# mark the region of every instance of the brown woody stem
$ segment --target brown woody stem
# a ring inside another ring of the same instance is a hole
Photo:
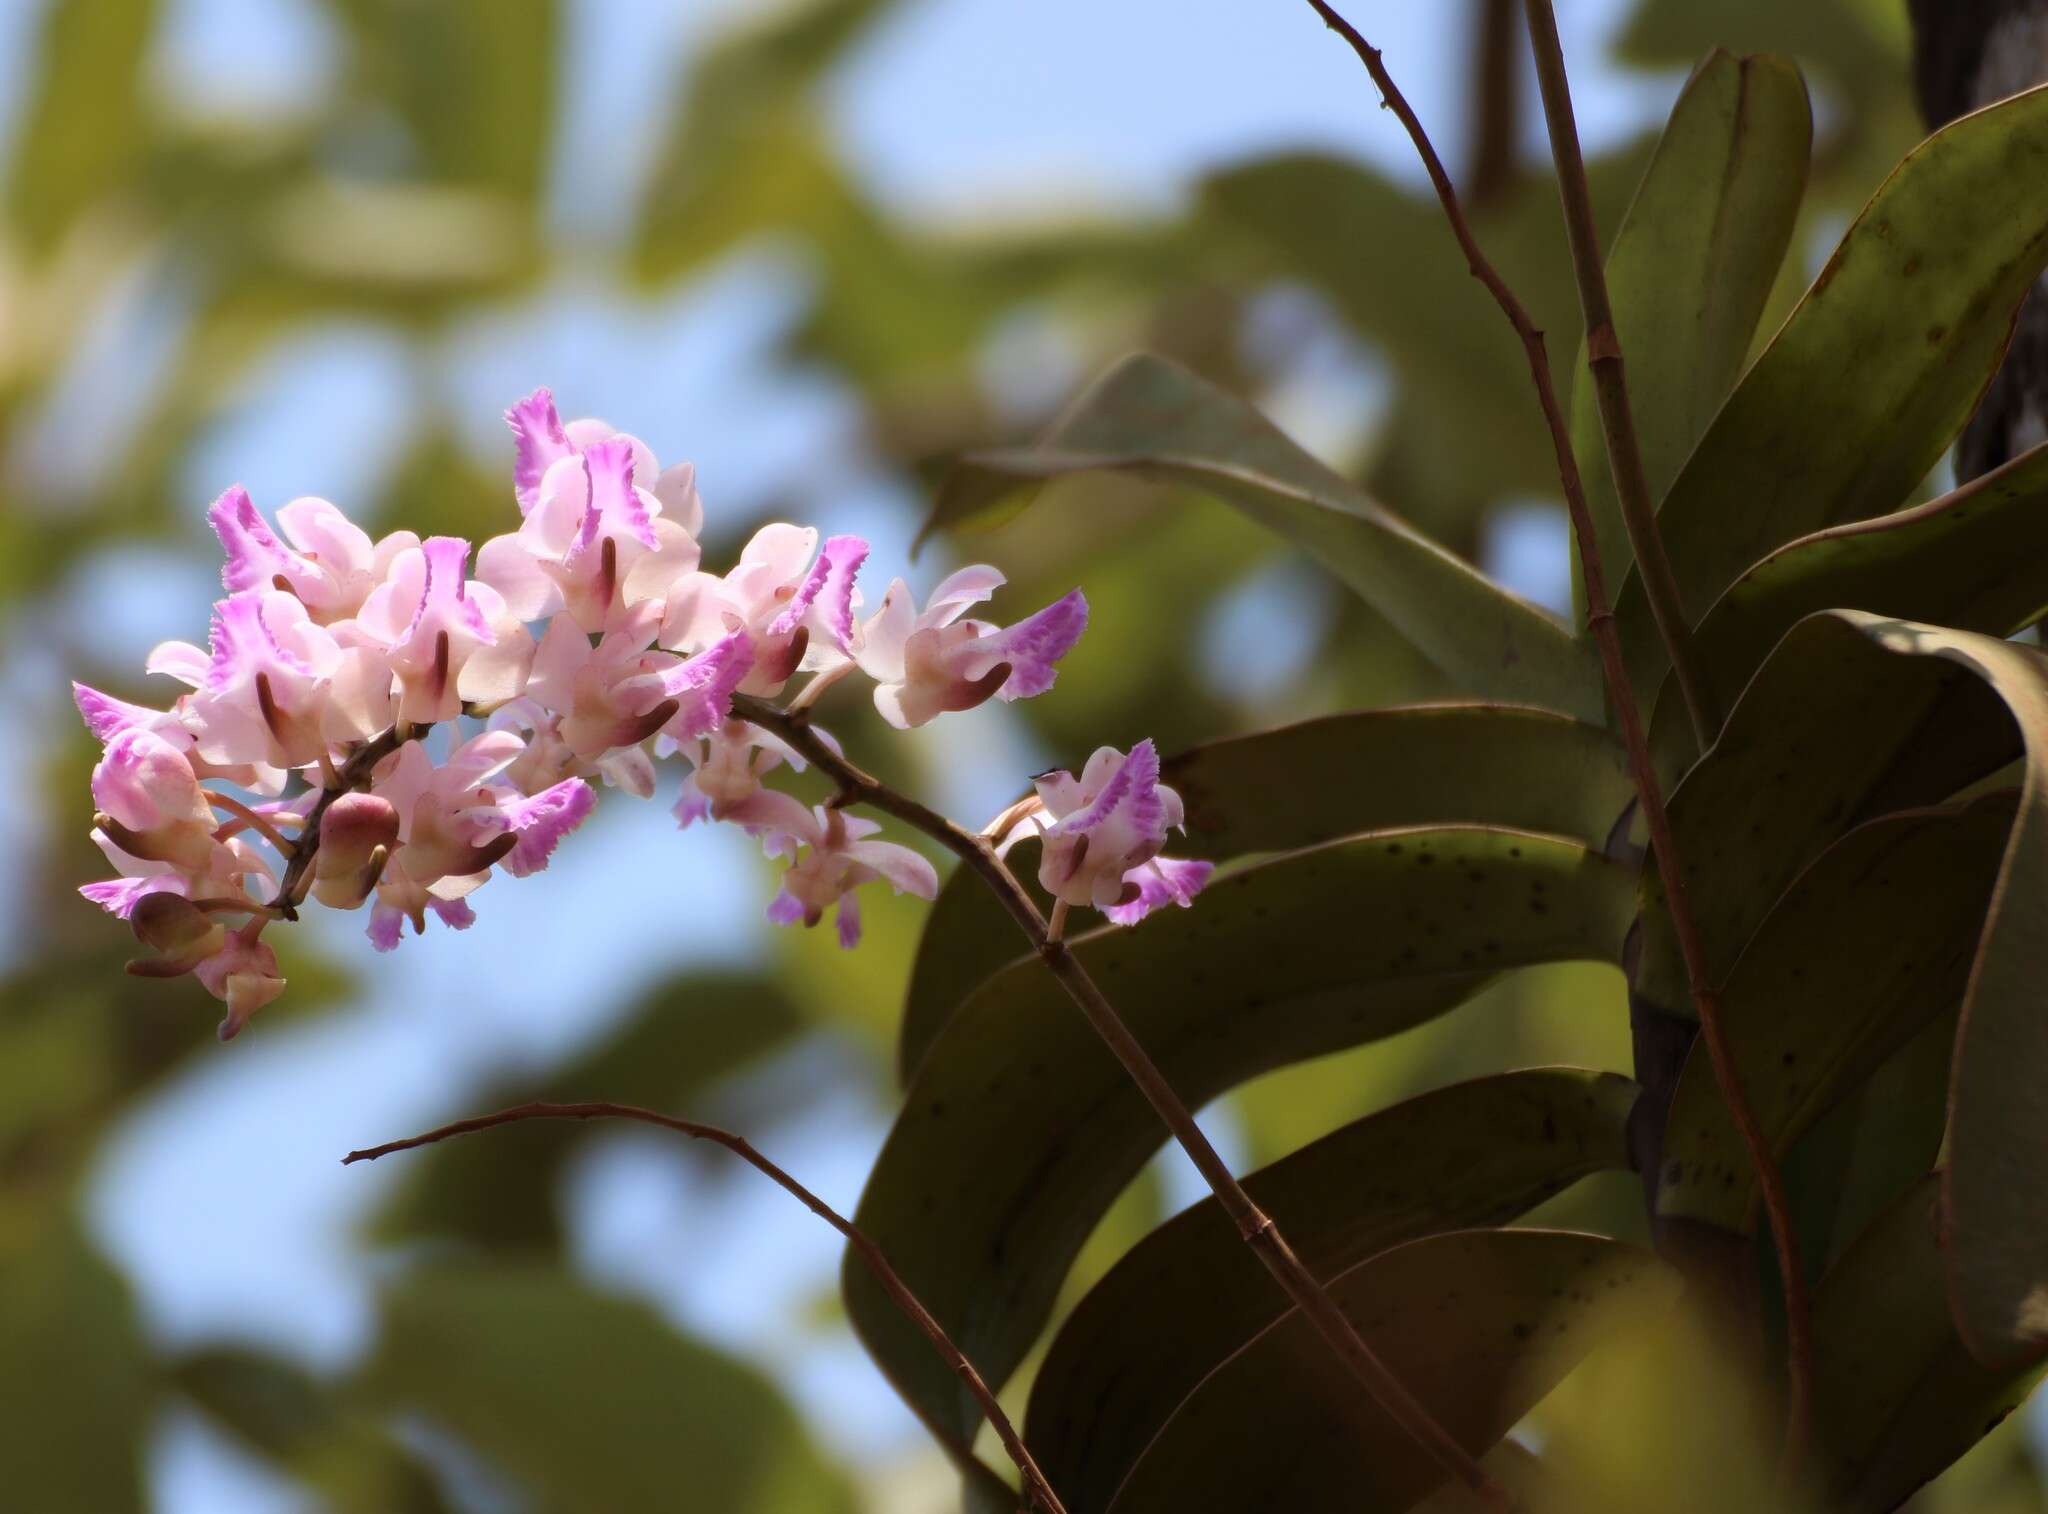
[[[336,799],[365,785],[377,764],[408,741],[423,734],[432,727],[401,722],[356,748],[335,775],[335,782],[323,789],[300,829],[298,839],[286,850],[287,862],[275,896],[280,916],[295,921],[297,907],[310,883],[307,874],[319,844],[321,823],[328,808]]]
[[[1053,935],[1035,903],[996,854],[991,843],[859,769],[820,738],[803,713],[791,713],[762,699],[741,695],[732,702],[736,716],[772,732],[840,786],[834,804],[860,803],[905,822],[946,847],[986,882],[1072,1000],[1189,1157],[1248,1246],[1385,1413],[1449,1474],[1497,1509],[1512,1509],[1515,1502],[1385,1365],[1285,1240],[1274,1221],[1251,1200],[1166,1078],[1066,944]]]
[[[1326,0],[1308,0],[1324,21],[1352,47],[1369,71],[1387,107],[1392,110],[1412,139],[1474,277],[1488,290],[1521,339],[1551,441],[1582,563],[1590,631],[1596,642],[1689,981],[1690,993],[1720,1090],[1749,1152],[1770,1221],[1786,1301],[1790,1400],[1785,1454],[1788,1468],[1797,1467],[1810,1418],[1813,1363],[1809,1300],[1784,1185],[1735,1063],[1674,842],[1670,821],[1615,627],[1581,479],[1552,380],[1542,332],[1478,246],[1443,165],[1417,117],[1387,71],[1381,56]],[[1528,0],[1532,10],[1549,11],[1543,0]]]
[[[1624,355],[1613,319],[1567,77],[1554,16],[1549,0],[1527,0],[1526,12],[1560,191],[1567,237],[1585,319],[1588,362],[1616,494],[1635,561],[1676,681],[1702,751],[1712,744],[1720,724],[1699,672],[1683,603],[1650,497],[1626,383]]]
[[[985,1381],[895,1270],[873,1240],[741,1136],[721,1128],[630,1105],[605,1102],[555,1103],[533,1102],[452,1123],[419,1135],[347,1154],[342,1160],[345,1165],[431,1144],[456,1136],[529,1120],[583,1120],[617,1118],[649,1124],[722,1146],[782,1187],[845,1238],[899,1309],[918,1326],[981,1406],[1023,1478],[1031,1507],[1052,1514],[1066,1514],[1063,1506]],[[927,1421],[927,1426],[960,1456],[971,1458],[971,1451],[950,1434]]]

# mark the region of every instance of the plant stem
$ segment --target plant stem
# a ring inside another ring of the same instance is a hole
[[[275,896],[279,915],[286,920],[297,920],[296,907],[308,885],[306,876],[319,845],[321,822],[330,803],[365,784],[377,764],[408,741],[422,735],[432,727],[401,723],[357,747],[334,775],[334,784],[324,787],[300,829],[297,840],[286,849],[287,862]]]
[[[649,1124],[723,1146],[772,1180],[844,1236],[898,1308],[918,1326],[981,1406],[1025,1481],[1030,1506],[1050,1514],[1065,1514],[1064,1507],[985,1381],[896,1271],[872,1239],[741,1136],[721,1128],[630,1105],[605,1102],[555,1103],[533,1102],[452,1123],[419,1135],[347,1154],[341,1161],[346,1165],[517,1122],[541,1119],[580,1120],[619,1118]],[[971,1451],[936,1426],[928,1426],[958,1454],[971,1459]]]
[[[991,843],[862,771],[822,740],[802,712],[793,713],[744,694],[732,702],[736,716],[771,731],[840,785],[832,804],[861,803],[902,820],[946,847],[983,878],[1099,1037],[1117,1059],[1202,1176],[1247,1245],[1376,1402],[1438,1465],[1495,1509],[1513,1509],[1515,1502],[1384,1364],[1289,1245],[1275,1223],[1246,1193],[1174,1089],[1064,941],[1052,932],[1036,904],[996,854]]]
[[[1790,1394],[1785,1459],[1788,1470],[1797,1468],[1810,1422],[1813,1363],[1809,1299],[1783,1180],[1743,1085],[1722,1020],[1718,990],[1712,985],[1702,936],[1692,910],[1664,799],[1626,667],[1604,580],[1583,486],[1552,380],[1542,332],[1479,248],[1443,165],[1420,122],[1386,69],[1381,54],[1324,0],[1308,0],[1324,21],[1352,47],[1415,145],[1474,277],[1488,290],[1520,337],[1551,439],[1561,483],[1581,555],[1590,631],[1595,640],[1616,712],[1674,930],[1687,971],[1690,993],[1722,1095],[1747,1148],[1769,1217],[1785,1296]]]
[[[1550,0],[1526,0],[1525,10],[1558,180],[1567,236],[1585,320],[1588,361],[1617,498],[1654,619],[1702,752],[1713,743],[1720,722],[1699,672],[1680,592],[1651,502],[1626,383],[1624,356],[1615,327],[1559,37]]]

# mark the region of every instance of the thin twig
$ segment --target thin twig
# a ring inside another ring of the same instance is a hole
[[[1526,13],[1559,185],[1565,225],[1585,318],[1588,362],[1615,489],[1636,566],[1701,751],[1712,745],[1719,723],[1700,672],[1682,599],[1650,497],[1626,383],[1623,352],[1614,323],[1560,42],[1549,0],[1527,0]]]
[[[356,748],[339,770],[333,773],[334,782],[323,789],[301,827],[297,841],[288,848],[286,866],[275,897],[281,918],[295,921],[297,908],[310,884],[307,874],[319,845],[321,822],[328,807],[337,799],[367,783],[376,765],[411,739],[425,734],[432,726],[415,726],[402,722]],[[322,754],[323,765],[331,769],[331,762]]]
[[[792,714],[762,699],[741,695],[732,702],[736,716],[772,732],[839,785],[833,804],[860,803],[898,818],[946,847],[982,877],[1199,1171],[1248,1246],[1377,1403],[1444,1470],[1498,1510],[1514,1509],[1515,1501],[1385,1365],[1283,1237],[1275,1223],[1246,1193],[1162,1072],[1063,940],[1054,937],[1035,903],[996,854],[990,842],[867,774],[822,740],[802,711]]]
[[[1474,277],[1488,289],[1523,342],[1537,396],[1549,430],[1559,474],[1581,555],[1590,631],[1596,641],[1687,973],[1691,996],[1720,1090],[1748,1150],[1770,1220],[1785,1295],[1790,1403],[1785,1455],[1789,1468],[1798,1465],[1811,1413],[1812,1348],[1809,1300],[1783,1180],[1744,1088],[1728,1039],[1662,794],[1625,664],[1602,574],[1591,521],[1565,421],[1553,386],[1542,333],[1477,245],[1451,183],[1423,127],[1386,70],[1380,53],[1323,0],[1308,0],[1329,27],[1345,39],[1364,62],[1382,96],[1413,140]]]
[[[617,1118],[649,1124],[723,1146],[790,1193],[846,1239],[899,1309],[918,1326],[981,1406],[1025,1482],[1031,1506],[1053,1514],[1065,1514],[1064,1507],[985,1381],[904,1281],[871,1238],[741,1136],[722,1128],[631,1105],[607,1102],[550,1103],[533,1102],[449,1124],[415,1136],[347,1154],[341,1161],[346,1165],[440,1142],[449,1138],[529,1120],[582,1120]],[[929,1425],[957,1454],[970,1457],[972,1452],[947,1431]]]

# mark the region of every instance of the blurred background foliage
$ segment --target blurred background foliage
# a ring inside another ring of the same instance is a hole
[[[959,451],[1029,438],[1088,375],[1130,348],[1158,349],[1254,400],[1383,500],[1539,600],[1567,602],[1564,533],[1518,347],[1464,267],[1362,79],[1306,12],[1144,2],[1094,36],[1087,6],[1043,18],[972,0],[667,7],[616,0],[16,0],[0,9],[5,165],[0,205],[0,674],[16,715],[0,735],[16,793],[0,830],[0,1481],[7,1506],[44,1514],[269,1510],[946,1509],[958,1492],[839,1320],[830,1236],[712,1156],[613,1131],[527,1127],[342,1176],[342,1151],[485,1106],[536,1096],[633,1100],[733,1122],[849,1210],[894,1098],[890,1049],[920,910],[877,901],[860,954],[759,924],[766,874],[727,838],[673,835],[662,810],[620,799],[522,899],[485,898],[479,928],[374,958],[349,923],[289,932],[290,996],[226,1052],[196,989],[124,978],[125,935],[72,893],[100,864],[85,841],[92,743],[65,710],[67,675],[141,699],[140,653],[203,626],[212,564],[203,504],[238,477],[269,507],[318,491],[381,523],[488,537],[511,516],[500,406],[539,383],[701,466],[714,562],[774,514],[866,531],[899,562],[940,468]],[[883,770],[978,821],[1037,768],[1149,733],[1167,748],[1289,717],[1440,694],[1444,683],[1354,601],[1238,518],[1170,489],[1076,481],[972,552],[1003,564],[1022,608],[1083,582],[1096,614],[1054,697],[901,742],[851,703],[830,705],[834,727]],[[1612,1],[1568,17],[1601,215],[1618,218],[1685,70],[1711,45],[1795,53],[1816,91],[1815,178],[1791,271],[1805,276],[1917,130],[1895,0]],[[1512,1065],[1629,1066],[1619,978],[1603,968],[1518,974],[1455,1014],[1383,1043],[1260,1079],[1209,1113],[1228,1151],[1256,1164],[1419,1089]],[[1577,314],[1510,3],[1358,8],[1456,160],[1482,239],[1549,331],[1571,333]],[[2019,1415],[1913,1505],[1923,1511],[2048,1509]],[[1154,194],[1089,184],[1087,143],[1046,154],[1032,132],[1070,113],[1092,131],[1196,141]],[[1125,1195],[1068,1283],[1069,1301],[1145,1228],[1192,1196],[1188,1174],[1162,1160]],[[1566,1384],[1530,1432],[1581,1449],[1630,1389],[1626,1361]],[[1641,1237],[1632,1179],[1587,1179],[1539,1216]],[[1213,49],[1203,79],[1258,74],[1252,116],[1175,78],[1193,43]],[[940,194],[892,183],[876,134],[953,164]],[[1242,144],[1231,133],[1292,91],[1323,104]],[[1020,49],[1015,27],[1081,32]],[[954,547],[942,541],[914,571],[929,583]]]

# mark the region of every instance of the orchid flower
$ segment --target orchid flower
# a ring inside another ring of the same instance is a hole
[[[245,489],[238,485],[224,492],[208,510],[208,518],[226,553],[222,584],[231,595],[253,589],[279,589],[298,597],[314,620],[322,625],[354,616],[401,552],[418,547],[418,536],[402,530],[375,542],[332,503],[312,496],[294,500],[278,510],[278,523],[291,547],[287,547],[268,527]]]
[[[398,718],[425,724],[452,719],[466,701],[491,704],[516,696],[524,684],[534,655],[534,642],[497,591],[485,583],[464,578],[470,547],[459,537],[435,537],[395,555],[387,578],[365,600],[358,615],[331,628],[341,643],[373,650],[388,668],[399,687]]]
[[[1056,899],[1068,905],[1093,905],[1118,925],[1132,925],[1168,901],[1186,907],[1212,874],[1213,863],[1160,857],[1168,832],[1183,825],[1183,805],[1176,791],[1159,783],[1159,761],[1152,743],[1145,739],[1125,754],[1105,745],[1092,755],[1079,778],[1059,769],[1035,779],[1037,805],[1020,819],[1001,843],[1001,851],[1031,833],[1044,838],[1038,881]]]
[[[861,922],[853,890],[865,883],[884,878],[899,893],[910,893],[928,900],[936,897],[937,875],[928,859],[906,846],[868,839],[881,829],[878,823],[825,806],[811,808],[781,791],[764,788],[730,807],[725,816],[761,839],[768,856],[789,859],[780,890],[768,907],[767,918],[775,924],[817,926],[827,908],[835,908],[840,946],[851,949],[861,938]]]
[[[659,639],[662,646],[694,651],[733,628],[745,630],[754,642],[754,664],[740,691],[773,696],[800,667],[820,668],[850,657],[854,646],[855,577],[870,551],[867,541],[855,536],[833,536],[819,550],[817,530],[778,523],[761,528],[743,549],[738,564],[722,578],[698,571],[681,577],[670,587]]]
[[[640,605],[664,601],[672,583],[698,567],[702,509],[689,464],[658,472],[652,453],[640,441],[593,420],[562,425],[544,388],[506,412],[516,438],[515,490],[526,519],[518,531],[486,542],[478,557],[478,575],[500,593],[516,618],[527,622],[566,611],[582,629],[594,635],[613,629]]]
[[[672,811],[682,829],[701,819],[726,819],[734,807],[760,791],[763,776],[784,762],[800,773],[807,765],[803,757],[774,734],[732,717],[701,737],[675,747],[693,766],[682,782],[680,795]],[[837,750],[829,734],[819,729],[816,734]]]
[[[904,580],[893,580],[876,615],[865,623],[855,661],[878,684],[873,699],[884,718],[899,729],[922,726],[943,712],[968,710],[994,697],[1009,701],[1044,693],[1056,679],[1054,664],[1075,644],[1089,618],[1086,599],[1078,589],[1009,628],[963,617],[971,606],[988,599],[1006,580],[997,569],[977,564],[953,573],[934,590],[923,611],[917,611]]]
[[[632,746],[661,731],[682,742],[711,731],[726,718],[733,692],[745,676],[752,659],[751,643],[743,631],[733,631],[688,660],[652,648],[655,617],[652,606],[645,606],[622,628],[606,634],[596,648],[566,619],[552,621],[535,658],[526,694],[538,705],[560,717],[557,732],[579,761],[593,762],[612,749]]]

